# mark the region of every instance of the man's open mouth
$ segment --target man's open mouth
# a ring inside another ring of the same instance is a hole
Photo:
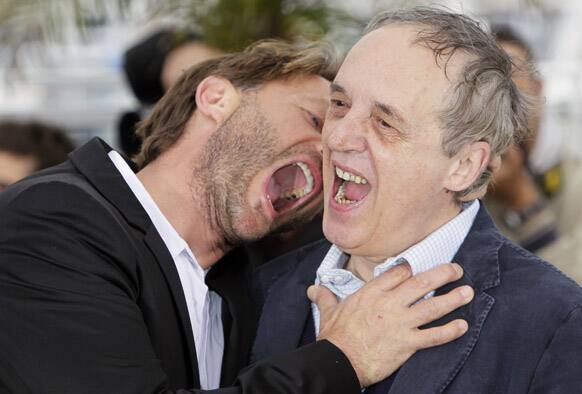
[[[308,199],[310,195],[314,194],[320,183],[317,180],[314,168],[302,161],[298,161],[282,167],[275,171],[271,177],[267,186],[267,196],[277,214],[279,214],[298,206]]]
[[[334,165],[335,175],[333,189],[334,195],[333,199],[338,204],[347,206],[356,204],[364,199],[371,189],[371,187],[367,179],[361,175],[353,173]]]

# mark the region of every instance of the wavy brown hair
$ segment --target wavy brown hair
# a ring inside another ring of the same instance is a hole
[[[173,145],[181,136],[188,121],[196,109],[196,90],[200,82],[209,76],[218,76],[227,79],[237,88],[243,91],[258,87],[267,82],[286,79],[302,75],[318,75],[330,80],[334,79],[338,64],[332,46],[325,44],[292,44],[276,40],[266,40],[257,42],[241,52],[229,54],[206,61],[187,70],[156,105],[150,115],[140,123],[136,132],[142,140],[141,150],[134,159],[140,169],[154,160],[163,152]]]

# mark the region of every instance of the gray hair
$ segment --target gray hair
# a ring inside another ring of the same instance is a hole
[[[486,141],[491,147],[491,159],[503,153],[514,140],[525,137],[529,132],[527,121],[528,100],[520,93],[512,80],[512,63],[509,57],[499,46],[491,35],[483,30],[477,22],[467,16],[431,7],[418,7],[414,9],[384,12],[376,16],[366,27],[364,34],[388,25],[403,24],[418,26],[417,37],[414,42],[433,50],[436,63],[443,62],[445,75],[447,74],[447,63],[457,51],[469,55],[469,60],[462,66],[459,80],[454,84],[444,108],[439,116],[443,130],[442,148],[449,157],[455,156],[464,146],[477,141]],[[489,166],[474,183],[465,190],[454,193],[454,197],[458,200],[472,193],[482,191],[489,183],[492,174]]]

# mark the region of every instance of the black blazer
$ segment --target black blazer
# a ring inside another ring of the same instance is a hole
[[[174,262],[151,221],[107,155],[111,148],[96,138],[71,154],[69,161],[24,180],[0,194],[0,391],[43,393],[170,393],[199,387],[198,367],[193,336],[184,294]],[[327,341],[249,368],[239,375],[239,370],[245,366],[255,330],[256,318],[249,291],[250,271],[244,254],[235,250],[218,263],[207,276],[207,284],[223,298],[225,347],[221,383],[236,386],[218,391],[222,393],[331,392],[357,392],[358,386],[354,371],[343,354]]]
[[[389,393],[472,393],[582,393],[582,289],[554,267],[507,240],[494,226],[486,211],[482,206],[468,235],[454,259],[464,268],[465,275],[461,280],[440,289],[436,294],[441,294],[459,285],[467,284],[475,288],[475,297],[472,302],[433,324],[442,324],[455,318],[463,318],[469,322],[469,330],[463,337],[446,345],[418,352],[397,372]],[[316,271],[331,245],[326,241],[321,241],[282,257],[258,269],[255,282],[255,295],[259,305],[263,305],[256,339],[252,351],[252,359],[256,361],[287,352],[300,346],[304,328],[311,313],[310,303],[305,294],[306,288],[314,282]]]

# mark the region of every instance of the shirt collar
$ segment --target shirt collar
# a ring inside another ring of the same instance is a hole
[[[179,235],[175,229],[163,214],[153,199],[139,179],[119,153],[113,150],[108,153],[108,155],[148,215],[174,260],[180,254],[186,249],[197,264],[194,265],[199,266],[199,265],[189,247],[183,238]]]
[[[463,204],[463,210],[451,220],[430,234],[421,241],[405,250],[395,257],[389,258],[374,268],[374,278],[392,267],[403,262],[409,262],[413,275],[423,272],[447,262],[451,262],[467,235],[479,210],[480,204],[478,200]],[[332,245],[317,271],[317,282],[321,283],[338,282],[345,282],[350,279],[345,274],[354,275],[343,269],[349,256],[341,251],[338,246]]]

